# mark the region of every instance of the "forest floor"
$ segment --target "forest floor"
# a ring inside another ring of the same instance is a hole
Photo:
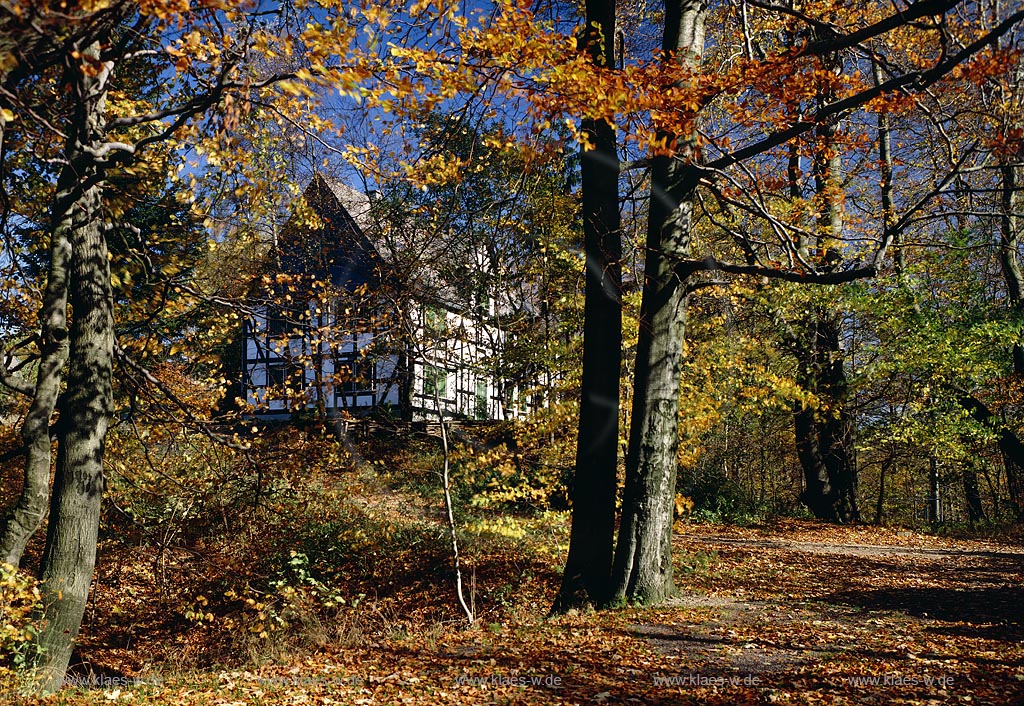
[[[41,701],[19,695],[12,673],[0,671],[0,703],[87,704],[133,703],[240,706],[319,704],[715,704],[1024,704],[1024,543],[1018,535],[992,539],[955,539],[896,528],[830,526],[808,521],[778,520],[752,528],[677,522],[674,558],[680,595],[663,605],[547,617],[564,558],[566,516],[557,514],[518,539],[482,538],[464,547],[467,589],[473,592],[479,619],[469,628],[456,605],[440,504],[398,490],[384,494],[379,479],[360,492],[352,482],[324,501],[324,508],[347,502],[367,513],[330,520],[310,515],[308,527],[330,526],[336,582],[351,598],[331,613],[288,611],[269,597],[236,596],[224,587],[228,573],[245,574],[241,546],[258,559],[310,541],[298,528],[285,540],[268,513],[247,524],[250,539],[158,552],[122,540],[104,545],[71,679],[80,681]],[[338,551],[339,536],[365,542],[349,553]],[[391,529],[378,531],[368,524],[369,517]]]
[[[671,604],[697,613],[697,620],[676,614],[676,621],[638,626],[665,657],[678,660],[682,674],[724,676],[727,681],[759,679],[760,694],[736,693],[737,701],[816,703],[1024,703],[1024,632],[1022,626],[1024,554],[1018,544],[944,539],[902,530],[824,527],[813,523],[791,521],[754,529],[694,526],[678,542],[692,551],[709,553],[718,570],[688,572],[685,592]]]
[[[799,520],[752,528],[680,524],[677,543],[680,596],[661,606],[545,618],[546,603],[520,605],[521,614],[467,629],[451,621],[416,630],[367,635],[341,649],[326,648],[304,657],[247,668],[197,669],[149,677],[155,683],[128,687],[114,682],[104,688],[64,690],[49,703],[255,704],[525,704],[529,703],[752,704],[1013,704],[1024,703],[1024,631],[1022,625],[1024,550],[1019,544],[945,539],[901,530],[829,527]]]

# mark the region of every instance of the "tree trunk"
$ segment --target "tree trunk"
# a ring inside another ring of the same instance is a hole
[[[675,145],[675,157],[658,156],[652,160],[651,192],[645,264],[645,279],[641,308],[631,424],[622,515],[613,569],[614,601],[633,600],[646,604],[658,603],[675,592],[672,562],[672,527],[677,465],[680,381],[690,274],[678,272],[677,261],[690,256],[695,192],[698,181],[695,146],[691,134],[679,139],[677,135],[664,134],[665,145]],[[675,60],[696,69],[703,49],[707,5],[695,0],[667,0],[665,10],[665,29],[663,47],[666,62]]]
[[[1012,508],[1018,519],[1024,519],[1024,445],[1013,431],[1002,426],[997,418],[984,403],[972,396],[964,395],[959,398],[959,403],[972,417],[975,421],[992,429],[997,435],[997,443],[1003,459],[1007,482],[1008,493]]]
[[[936,457],[933,455],[929,457],[929,485],[928,510],[928,519],[931,524],[936,525],[942,520],[941,513],[941,504],[939,488],[939,478],[937,461]]]
[[[849,410],[849,393],[844,367],[844,361],[838,339],[839,322],[832,322],[835,326],[829,330],[836,336],[830,339],[830,360],[827,367],[827,385],[830,395],[830,402],[836,407],[824,419],[822,425],[823,448],[825,455],[825,464],[833,493],[833,504],[838,521],[843,523],[860,522],[861,518],[857,497],[858,485],[855,445],[855,426]]]
[[[43,302],[40,312],[40,358],[34,395],[20,433],[26,449],[26,456],[23,488],[15,505],[8,511],[0,537],[0,562],[18,566],[27,543],[42,522],[49,501],[52,452],[50,426],[60,390],[63,369],[68,357],[67,305],[70,250],[69,235],[74,226],[77,178],[71,166],[65,166],[59,178],[51,219],[50,260]]]
[[[804,471],[805,487],[801,500],[820,520],[846,523],[861,521],[857,498],[857,473],[854,453],[855,433],[853,421],[848,411],[848,389],[839,337],[841,322],[831,313],[819,310],[806,323],[802,336],[795,341],[798,361],[798,382],[802,387],[815,395],[822,405],[819,409],[796,407],[794,414],[796,443],[799,458]]]
[[[603,120],[584,120],[582,126],[595,148],[581,153],[583,228],[586,260],[582,376],[575,472],[571,493],[572,515],[569,549],[561,587],[552,611],[562,612],[574,607],[607,602],[613,550],[616,492],[622,321],[621,304],[621,247],[618,193],[619,166],[614,126]],[[587,31],[585,48],[594,63],[611,68],[614,64],[615,0],[586,0]]]
[[[412,404],[413,384],[412,363],[408,347],[403,344],[396,356],[398,361],[397,368],[400,419],[407,421],[412,421]],[[507,415],[507,406],[501,389],[497,393],[502,402],[501,408]]]
[[[802,386],[817,397],[821,405],[819,410],[797,409],[795,416],[795,434],[798,453],[805,474],[805,489],[801,499],[819,519],[844,523],[861,521],[857,500],[857,473],[854,449],[855,429],[848,407],[848,387],[844,367],[844,355],[840,342],[842,315],[822,307],[804,321],[802,340],[796,340],[798,375]],[[830,120],[817,128],[817,146],[812,160],[819,211],[817,245],[817,258],[821,267],[827,269],[835,266],[841,258],[835,247],[845,228],[841,189],[842,157],[835,147],[838,123]],[[841,61],[836,55],[823,62],[825,70],[841,72]],[[826,86],[818,97],[820,106],[834,100],[832,88]],[[801,242],[801,247],[806,253],[806,244]]]
[[[885,506],[886,488],[885,484],[888,472],[889,465],[892,461],[892,454],[881,464],[880,470],[878,494],[876,500],[875,515],[873,524],[877,526],[882,526],[885,522]]]
[[[985,519],[985,513],[980,492],[976,467],[970,461],[964,469],[963,476],[963,485],[968,515],[968,519],[971,525],[976,523]]]
[[[1018,167],[1012,164],[1002,163],[999,168],[1001,180],[1000,223],[1000,260],[1005,280],[1011,313],[1018,318],[1024,315],[1024,278],[1018,249],[1020,234],[1019,217],[1020,199],[1017,175]],[[1012,358],[1014,373],[1018,375],[1024,375],[1024,346],[1019,339],[1012,345]]]
[[[1024,316],[1024,279],[1019,253],[1021,231],[1019,214],[1021,207],[1020,188],[1017,165],[1003,162],[1000,166],[1001,187],[1000,214],[1000,258],[1012,314],[1019,318]],[[1024,449],[1016,435],[1007,429],[1000,429],[999,446],[1003,457],[1010,499],[1018,519],[1024,518]],[[1024,376],[1024,345],[1019,339],[1013,344],[1011,353],[1014,373],[1018,376]],[[987,423],[991,424],[995,416],[982,406]]]
[[[89,69],[99,64],[99,43],[94,43],[78,59],[69,57],[68,70],[80,95],[71,127],[65,156],[78,173],[75,227],[70,231],[71,253],[70,302],[74,313],[70,330],[70,367],[58,425],[58,457],[45,547],[41,566],[43,625],[36,642],[40,650],[36,688],[44,694],[60,688],[81,623],[94,570],[103,487],[103,463],[104,443],[112,409],[112,362],[113,340],[112,298],[107,247],[100,219],[101,195],[97,168],[88,151],[103,143],[105,90],[110,65],[103,66],[99,72],[83,71],[78,61],[90,62]]]
[[[819,445],[818,427],[815,409],[796,403],[794,411],[794,424],[797,455],[804,473],[804,488],[799,500],[809,508],[816,518],[831,521],[837,520],[831,501],[832,490]],[[806,388],[806,381],[800,380],[801,386]]]

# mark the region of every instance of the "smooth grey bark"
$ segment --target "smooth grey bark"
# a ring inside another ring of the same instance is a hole
[[[651,193],[645,261],[645,279],[639,318],[640,322],[629,445],[626,462],[626,482],[612,577],[613,601],[632,600],[646,604],[658,603],[676,592],[672,564],[672,530],[677,464],[680,382],[690,274],[677,268],[677,263],[691,255],[694,202],[699,175],[692,136],[663,135],[667,145],[676,145],[674,157],[659,156],[652,160]],[[665,27],[663,46],[665,61],[678,61],[696,70],[703,52],[707,4],[698,0],[667,0],[665,7]]]
[[[902,282],[906,272],[905,251],[898,239],[899,234],[892,231],[895,220],[895,209],[893,201],[893,186],[894,168],[893,164],[891,127],[888,113],[879,111],[876,118],[879,165],[881,174],[880,187],[880,200],[882,208],[883,232],[882,241],[887,242],[894,238],[892,245],[894,265],[897,277]],[[873,77],[875,85],[880,85],[883,81],[880,67],[877,62],[872,64]]]
[[[0,532],[0,561],[17,566],[28,542],[44,518],[49,501],[52,452],[50,428],[62,381],[62,372],[68,356],[67,304],[70,251],[69,233],[74,229],[76,177],[71,167],[66,165],[58,179],[57,192],[51,214],[50,259],[45,290],[39,316],[40,324],[39,343],[40,355],[33,397],[21,430],[21,435],[26,451],[23,488],[15,504],[9,509]]]
[[[583,120],[582,127],[595,147],[581,152],[582,210],[586,266],[581,394],[574,476],[571,491],[572,514],[569,549],[560,590],[551,611],[560,612],[590,604],[607,603],[614,543],[622,331],[621,290],[621,245],[618,183],[619,167],[614,126],[603,120]],[[614,66],[615,0],[587,0],[585,50],[595,64],[610,68]]]
[[[78,94],[65,153],[69,166],[75,170],[79,181],[73,189],[75,222],[69,233],[71,249],[69,297],[73,313],[69,336],[70,358],[74,363],[69,370],[58,423],[58,456],[45,546],[41,566],[43,625],[35,643],[40,649],[36,662],[36,689],[43,694],[60,689],[84,614],[94,568],[103,488],[103,449],[112,409],[113,316],[108,253],[101,221],[102,177],[90,151],[103,140],[106,83],[111,66],[99,63],[100,44],[95,41],[76,59],[69,54],[66,70],[69,83]],[[101,68],[97,71],[84,71],[82,61]]]
[[[938,469],[937,460],[934,454],[929,457],[929,493],[927,507],[928,521],[934,525],[939,524],[942,520],[939,476]]]
[[[70,251],[69,234],[82,214],[77,210],[79,164],[70,160],[60,173],[50,219],[50,261],[40,314],[39,350],[40,357],[32,401],[21,430],[26,456],[23,488],[18,499],[5,515],[0,535],[0,560],[15,565],[19,564],[26,545],[41,523],[47,509],[52,459],[50,425],[60,392],[62,371],[68,356],[68,334],[66,317]],[[68,47],[77,46],[84,36],[108,36],[115,26],[135,10],[130,3],[117,3],[91,13],[88,22],[69,21],[71,17],[55,12],[46,14],[45,23],[37,13],[18,13],[5,6],[0,13],[0,22],[4,30],[0,35],[0,45],[13,46],[19,62],[0,73],[4,89],[13,91],[18,84],[32,76],[37,76],[66,60]],[[6,126],[0,118],[0,136]],[[69,148],[73,143],[73,135],[68,141]]]

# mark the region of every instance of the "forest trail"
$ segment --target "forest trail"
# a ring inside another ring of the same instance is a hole
[[[967,556],[1024,560],[1024,547],[1003,546],[1001,550],[983,549],[927,548],[912,546],[877,545],[844,543],[833,543],[763,539],[743,539],[731,537],[700,536],[686,538],[689,542],[710,547],[738,547],[752,550],[761,549],[772,549],[819,554],[826,554],[882,558],[895,556],[918,557],[924,559],[948,559]]]
[[[684,525],[674,541],[681,560],[680,595],[671,601],[680,620],[636,624],[631,628],[667,660],[684,665],[672,683],[689,686],[712,683],[756,686],[773,702],[796,687],[810,690],[809,702],[1002,703],[1024,703],[1021,607],[1024,603],[1024,549],[1018,544],[945,539],[906,531],[863,527],[833,528],[796,521],[769,528],[724,528],[720,526]]]

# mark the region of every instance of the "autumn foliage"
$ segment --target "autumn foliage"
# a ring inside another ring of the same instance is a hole
[[[1024,515],[1024,309],[1021,34],[1024,11],[1012,3],[676,1],[634,7],[613,3],[284,0],[275,4],[218,0],[0,2],[0,458],[6,514],[0,575],[0,696],[47,703],[131,700],[173,703],[831,703],[964,701],[998,704],[1022,700],[1019,524]],[[441,281],[489,293],[471,306],[503,342],[474,364],[498,380],[506,409],[533,400],[533,414],[495,424],[446,418],[404,423],[392,408],[330,416],[316,394],[354,381],[356,365],[323,382],[320,352],[354,330],[375,341],[359,362],[411,331],[410,297]],[[371,194],[377,234],[395,247],[372,281],[349,290],[318,275],[319,257],[337,255],[329,224],[299,203],[307,185],[324,174]],[[272,345],[301,348],[281,384],[249,404],[239,352],[255,319],[287,322]],[[274,398],[288,401],[279,420],[262,415]],[[456,607],[456,580],[470,604]]]

